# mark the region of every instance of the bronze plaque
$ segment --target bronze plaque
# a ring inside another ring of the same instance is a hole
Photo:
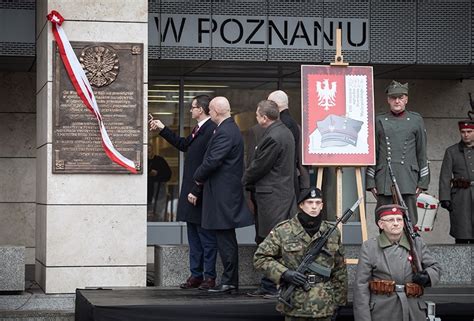
[[[143,157],[142,153],[143,145],[143,44],[125,43],[100,43],[70,42],[86,74],[91,85],[106,129],[110,139],[116,149],[125,157],[133,161],[139,173],[142,173]],[[53,91],[53,173],[129,173],[129,171],[113,162],[106,154],[102,146],[98,121],[81,100],[73,86],[66,71],[55,43],[54,44],[55,51],[53,72],[54,76]]]

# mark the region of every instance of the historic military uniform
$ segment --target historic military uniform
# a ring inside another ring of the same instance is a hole
[[[450,235],[454,237],[458,243],[465,242],[457,240],[474,240],[474,148],[467,146],[461,141],[447,148],[443,160],[440,174],[439,187],[439,197],[442,205],[448,200],[447,207],[450,212]],[[460,128],[469,128],[474,129],[474,121],[469,120],[458,123]]]
[[[413,283],[413,271],[409,253],[410,245],[404,232],[398,243],[392,243],[383,231],[378,237],[371,238],[364,242],[361,247],[354,285],[354,295],[353,305],[355,321],[417,321],[426,320],[427,314],[427,305],[423,299],[423,291],[418,284]],[[429,277],[431,287],[439,282],[441,270],[439,263],[433,258],[421,237],[416,237],[414,244],[424,270]]]
[[[318,274],[306,276],[312,287],[307,292],[300,287],[296,288],[291,297],[292,309],[281,303],[277,304],[277,310],[285,314],[287,318],[301,318],[313,320],[329,320],[338,306],[345,305],[347,300],[347,273],[344,258],[344,252],[339,231],[336,229],[324,246],[322,254],[315,259],[315,263],[323,267],[330,276],[324,277]],[[298,217],[302,215],[309,216],[300,212],[294,218],[282,222],[276,226],[259,246],[254,257],[254,266],[259,270],[263,270],[266,276],[278,284],[282,284],[282,275],[289,270],[296,270],[303,258],[308,248],[316,242],[319,237],[331,228],[331,224],[325,221],[320,222],[320,226],[317,232],[312,236],[306,231],[302,224],[303,220]]]
[[[398,115],[389,111],[377,116],[375,122],[376,166],[368,167],[366,173],[366,190],[376,188],[378,193],[377,206],[393,203],[391,187],[392,183],[387,165],[389,160],[402,195],[408,208],[413,225],[417,224],[416,193],[417,187],[427,191],[430,180],[430,173],[428,165],[426,132],[423,119],[418,113],[405,110]],[[408,94],[408,86],[393,81],[387,90],[387,94]]]

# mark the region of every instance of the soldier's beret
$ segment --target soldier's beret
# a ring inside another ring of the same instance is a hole
[[[384,216],[389,215],[405,215],[405,209],[399,205],[395,204],[390,204],[386,205],[383,205],[378,207],[375,212],[376,220],[377,221]]]
[[[322,199],[322,194],[321,190],[315,187],[311,187],[301,191],[298,201],[298,205],[299,204],[307,199],[314,198],[318,198]]]
[[[350,144],[356,147],[359,132],[362,126],[363,122],[358,120],[353,119],[345,117],[332,114],[327,116],[324,120],[317,122],[317,127],[321,134],[321,147],[325,147],[336,146],[340,147],[342,146],[346,146]]]
[[[470,120],[470,119],[468,120],[463,120],[458,122],[459,129],[474,129],[474,120]]]
[[[408,95],[408,83],[402,84],[394,80],[391,82],[386,89],[386,92],[387,96],[392,96],[403,95]]]

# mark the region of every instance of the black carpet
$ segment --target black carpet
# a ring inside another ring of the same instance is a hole
[[[283,321],[284,317],[275,310],[276,299],[272,300],[260,298],[254,298],[246,296],[246,290],[241,290],[238,294],[213,295],[197,290],[164,289],[154,288],[124,289],[114,288],[116,289],[77,289],[76,294],[76,309],[75,317],[76,321],[123,321],[127,320],[140,321],[158,320],[162,321],[191,320],[195,321],[216,320]],[[469,295],[463,294],[462,302],[451,302],[440,299],[437,304],[437,316],[441,317],[442,321],[473,321],[474,315],[474,303]],[[352,304],[350,303],[342,308],[338,317],[337,321],[353,321]]]

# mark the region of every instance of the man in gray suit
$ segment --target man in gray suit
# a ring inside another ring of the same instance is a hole
[[[256,114],[257,123],[265,130],[256,147],[253,159],[247,168],[242,181],[244,186],[253,193],[257,208],[255,220],[257,228],[256,243],[260,244],[265,238],[274,226],[284,220],[288,219],[296,213],[296,203],[294,185],[295,143],[290,131],[279,119],[279,110],[275,102],[270,100],[264,100],[258,103]],[[248,294],[254,296],[275,295],[277,291],[276,286],[270,279],[263,278],[259,289]]]

